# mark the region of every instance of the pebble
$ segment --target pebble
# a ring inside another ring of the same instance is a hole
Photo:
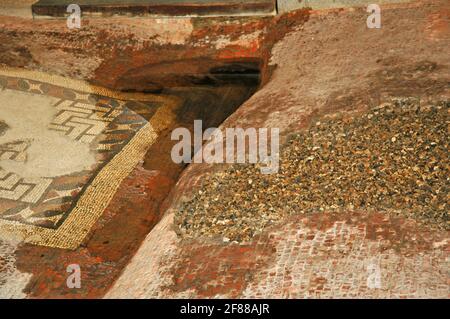
[[[330,119],[322,118],[307,130],[291,135],[287,142],[282,148],[279,174],[266,175],[260,174],[259,165],[234,164],[224,172],[213,174],[205,179],[200,191],[190,200],[183,203],[174,217],[179,236],[190,238],[209,237],[221,237],[224,242],[246,242],[268,227],[292,214],[325,213],[335,211],[381,211],[414,219],[442,229],[449,229],[448,209],[449,187],[449,124],[450,101],[443,101],[422,107],[414,98],[401,98],[358,115],[343,114]]]

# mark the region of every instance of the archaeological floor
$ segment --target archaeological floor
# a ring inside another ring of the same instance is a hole
[[[257,0],[247,3],[247,14],[236,15],[235,10],[243,8],[238,0],[218,8],[222,1],[198,1],[194,4],[206,8],[202,17],[179,11],[186,1],[160,1],[152,5],[165,7],[163,16],[151,16],[153,9],[142,9],[143,0],[127,1],[128,15],[97,8],[112,1],[79,1],[92,7],[77,29],[68,29],[64,15],[65,0],[5,1],[0,7],[0,298],[449,298],[449,184],[448,135],[450,107],[450,6],[443,0],[424,0],[382,4],[381,29],[368,29],[366,6],[325,9],[302,8],[277,15],[275,1]],[[280,132],[280,173],[265,177],[252,166],[235,164],[177,164],[171,160],[172,131],[180,126],[192,131],[195,119],[202,119],[205,127],[279,128]],[[67,286],[68,265],[80,265],[81,287]]]

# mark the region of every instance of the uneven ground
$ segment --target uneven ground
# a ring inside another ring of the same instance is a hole
[[[0,246],[0,289],[2,296],[33,297],[245,297],[297,298],[314,297],[430,297],[449,298],[448,230],[409,214],[387,214],[384,209],[368,209],[363,205],[336,211],[325,206],[321,212],[304,210],[283,215],[251,236],[240,238],[239,242],[224,241],[222,237],[205,238],[194,231],[188,239],[178,236],[174,215],[201,190],[201,183],[208,175],[224,171],[226,167],[191,164],[178,179],[170,165],[161,164],[164,152],[155,160],[151,153],[122,183],[116,195],[85,241],[77,250],[69,251],[3,240]],[[449,98],[449,8],[446,1],[425,1],[416,3],[382,6],[382,29],[369,31],[366,26],[367,14],[363,8],[326,11],[303,11],[277,18],[253,18],[248,20],[220,19],[213,21],[190,19],[155,21],[125,19],[89,20],[79,33],[66,31],[63,21],[35,21],[14,17],[2,17],[0,21],[0,61],[3,65],[44,71],[85,80],[112,89],[141,91],[148,88],[154,93],[200,83],[210,74],[209,70],[233,61],[244,65],[248,75],[255,63],[261,66],[263,84],[259,91],[240,107],[221,127],[279,127],[284,143],[291,134],[305,134],[312,124],[335,115],[363,113],[394,98],[419,100],[421,105],[440,105]],[[82,289],[72,290],[65,287],[65,266],[70,263],[79,263],[82,269]],[[366,284],[370,275],[378,269],[381,275],[381,286],[373,289]],[[439,165],[449,168],[444,148]],[[443,125],[446,113],[430,122]],[[445,176],[435,174],[445,188]],[[447,193],[438,205],[449,203]],[[213,77],[213,81],[221,84],[222,78]],[[399,207],[402,212],[410,209],[406,206]]]
[[[244,1],[238,0],[178,0],[154,0],[150,1],[144,0],[81,0],[76,3],[80,5],[84,15],[88,15],[92,14],[109,16],[113,14],[120,15],[129,15],[142,16],[149,14],[187,16],[210,16],[235,15],[269,15],[274,13],[276,7],[275,0],[248,0]],[[72,3],[68,0],[39,0],[33,7],[33,14],[41,16],[64,16],[68,5]]]
[[[449,144],[448,131],[450,106],[449,102],[440,102],[435,105],[420,105],[417,99],[399,99],[390,103],[386,103],[367,112],[345,116],[333,113],[333,118],[315,122],[309,130],[292,136],[282,150],[279,174],[260,174],[260,165],[235,165],[226,171],[214,174],[203,181],[201,189],[190,202],[185,202],[176,214],[176,223],[179,234],[186,238],[211,238],[217,236],[226,241],[246,242],[268,227],[292,215],[335,211],[345,213],[349,210],[379,211],[409,217],[444,230],[449,230],[447,197],[449,192],[449,169],[448,156]]]

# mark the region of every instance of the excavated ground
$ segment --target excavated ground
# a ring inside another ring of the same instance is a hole
[[[0,243],[0,291],[7,296],[39,298],[52,297],[74,298],[97,297],[271,297],[275,298],[338,297],[448,297],[448,231],[431,225],[442,225],[442,214],[424,220],[402,202],[402,196],[393,196],[401,203],[399,216],[388,215],[370,192],[362,203],[359,190],[344,203],[362,208],[358,212],[337,202],[343,209],[333,213],[331,196],[315,194],[318,201],[303,209],[324,208],[322,213],[288,214],[269,227],[261,223],[243,235],[227,234],[230,239],[249,239],[242,243],[223,242],[223,238],[205,238],[194,231],[188,240],[179,236],[174,218],[183,203],[192,200],[207,176],[227,168],[202,164],[191,164],[177,177],[184,167],[175,167],[169,160],[169,128],[159,134],[161,139],[120,186],[115,196],[82,245],[73,251],[38,246],[10,241]],[[320,129],[312,125],[326,116],[344,113],[359,114],[397,98],[415,97],[425,106],[449,99],[449,8],[446,1],[433,0],[401,5],[383,6],[383,27],[377,31],[366,28],[367,13],[364,8],[310,12],[305,10],[274,18],[240,18],[147,20],[122,18],[84,20],[82,29],[68,31],[64,21],[32,21],[26,18],[4,17],[0,19],[0,64],[45,72],[86,80],[93,84],[124,91],[175,92],[181,98],[189,96],[189,87],[201,84],[214,89],[212,104],[230,97],[219,88],[227,84],[230,74],[217,74],[225,65],[248,75],[254,74],[255,64],[262,72],[262,87],[223,123],[221,127],[280,127],[283,143],[295,132],[306,138]],[[79,263],[82,270],[82,289],[69,289],[66,285],[66,265]],[[199,103],[195,93],[179,111],[194,110],[176,123],[188,123],[198,114],[192,106]],[[434,205],[433,199],[421,203],[421,195],[428,196],[437,189],[419,188],[412,202],[428,209]],[[436,140],[429,150],[424,139],[425,156],[443,156],[438,172],[448,166]],[[390,143],[403,143],[407,141],[389,134],[383,148],[374,150],[389,159]],[[370,288],[367,284],[370,269],[379,269],[382,287]],[[429,122],[415,113],[409,115],[424,126],[446,118],[438,112]],[[442,175],[419,166],[419,171],[427,174],[431,181],[442,184]],[[296,150],[293,138],[292,160],[285,158],[285,164],[294,163],[302,148]],[[233,100],[240,103],[252,94],[244,90]],[[379,186],[376,181],[359,179],[368,187]],[[411,164],[394,158],[392,163],[411,165],[418,162],[411,158]],[[247,186],[251,185],[229,177],[223,180]],[[366,209],[371,198],[380,210]],[[318,187],[327,186],[311,176],[304,181],[317,182]],[[351,147],[353,142],[342,139],[342,146]],[[343,127],[336,124],[329,127],[338,131]],[[392,187],[406,186],[392,180]],[[209,124],[221,123],[220,116]],[[399,127],[407,127],[407,123],[399,121]],[[444,203],[438,195],[438,208]],[[404,172],[413,180],[412,172]],[[435,135],[442,137],[442,129]],[[349,157],[338,158],[350,162]]]

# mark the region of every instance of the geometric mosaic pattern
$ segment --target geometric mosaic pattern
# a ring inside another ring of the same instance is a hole
[[[91,143],[95,137],[102,133],[106,126],[116,118],[123,110],[119,108],[112,108],[108,106],[99,106],[67,100],[63,100],[57,103],[56,108],[59,112],[57,116],[48,128],[62,132],[69,137],[75,140],[87,143]]]
[[[90,179],[95,172],[83,172],[79,183],[63,183],[57,182],[62,178],[22,178],[16,174],[0,169],[0,199],[14,201],[15,205],[10,201],[8,210],[0,210],[0,218],[24,223],[33,224],[37,226],[54,228],[65,218],[67,205],[71,198],[74,202],[77,196],[83,189],[82,181]],[[121,144],[126,143],[127,139],[114,139],[114,134],[106,135],[102,133],[111,125],[114,120],[119,119],[125,110],[122,106],[123,102],[119,101],[101,104],[97,103],[98,98],[88,102],[89,96],[76,91],[73,96],[77,100],[65,99],[60,99],[54,105],[56,115],[48,126],[49,130],[55,131],[76,141],[90,145],[90,148],[103,155],[98,162],[98,168],[116,153],[111,145],[116,146],[116,152],[120,149]],[[30,142],[26,141],[15,141],[11,143],[0,144],[1,159],[8,159],[22,162],[26,162],[27,152]],[[135,114],[134,123],[134,129],[129,127],[129,136],[145,124],[144,120]],[[32,88],[36,91],[40,86],[34,82],[30,84],[26,79],[20,82],[23,88]],[[115,140],[114,144],[108,143],[105,147],[104,140]],[[28,203],[33,205],[23,206],[22,203]],[[52,196],[43,196],[51,192]],[[47,205],[51,201],[53,205]]]
[[[13,173],[9,173],[0,168],[0,198],[8,199],[18,201],[29,203],[36,203],[41,197],[53,180],[50,179],[40,178],[21,178],[17,175]]]
[[[50,75],[48,81],[42,81],[43,73],[19,76],[26,73],[0,69],[0,90],[15,90],[40,95],[48,95],[58,102],[52,104],[55,114],[47,126],[48,130],[77,142],[87,145],[95,157],[95,163],[91,169],[86,169],[61,176],[32,178],[23,176],[0,167],[0,235],[14,232],[21,235],[24,240],[41,245],[73,249],[77,247],[106,207],[123,179],[127,176],[143,156],[156,138],[156,134],[151,124],[155,113],[166,109],[171,102],[171,98],[146,94],[143,99],[130,99],[129,95],[123,97],[118,93],[91,87],[81,82],[70,82],[52,81]],[[11,142],[0,144],[0,159],[27,163],[28,151],[33,142],[29,140],[16,140]],[[0,117],[0,135],[8,129]]]
[[[26,159],[26,151],[30,144],[26,141],[17,141],[13,143],[6,143],[2,145],[0,145],[0,160],[8,159],[13,160],[24,162]]]

